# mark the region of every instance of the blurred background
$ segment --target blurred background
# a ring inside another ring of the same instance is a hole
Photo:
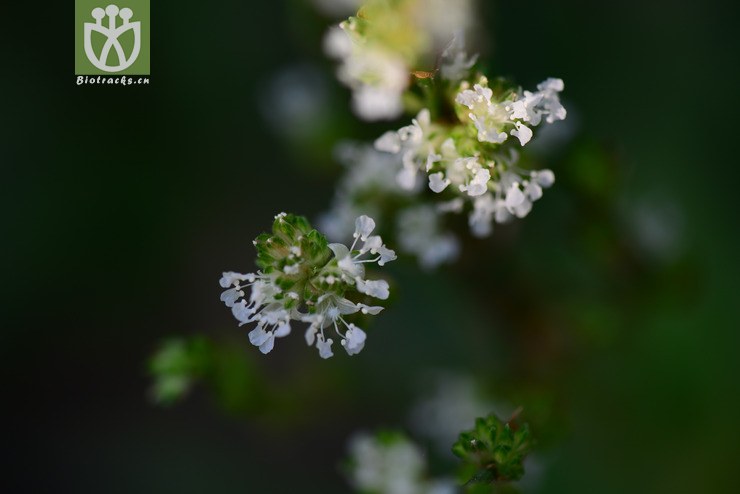
[[[369,140],[399,123],[364,125],[349,112],[349,92],[335,81],[332,64],[320,53],[323,30],[349,12],[323,11],[306,0],[188,5],[160,2],[152,5],[152,74],[150,87],[77,87],[73,83],[71,5],[50,7],[32,18],[59,31],[55,41],[11,29],[0,48],[5,64],[0,130],[2,241],[1,353],[6,419],[4,492],[215,493],[350,492],[340,468],[351,433],[383,426],[409,430],[433,455],[431,441],[414,432],[414,411],[436,387],[434,375],[456,375],[504,412],[521,406],[539,441],[526,493],[737,492],[740,446],[739,271],[734,108],[738,108],[736,10],[717,0],[702,2],[481,2],[481,50],[493,74],[510,76],[527,88],[550,76],[564,78],[568,125],[541,159],[559,178],[527,219],[498,230],[489,241],[466,240],[461,262],[430,274],[405,259],[388,267],[394,284],[394,301],[368,330],[368,346],[359,357],[319,360],[297,331],[266,358],[254,349],[218,298],[220,272],[253,270],[252,238],[269,227],[274,214],[287,210],[313,218],[329,206],[341,168],[332,158],[332,145],[342,139]],[[148,360],[164,340],[183,335],[203,335],[218,362],[184,400],[166,408],[153,403]],[[26,19],[19,5],[4,8],[3,19]],[[431,467],[442,472],[451,461],[441,453]]]

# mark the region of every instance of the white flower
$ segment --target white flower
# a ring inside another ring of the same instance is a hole
[[[415,445],[405,440],[399,440],[389,444],[384,444],[367,435],[361,435],[353,438],[350,442],[350,454],[353,460],[354,467],[351,473],[351,481],[357,490],[389,494],[418,494],[425,467],[422,453]]]
[[[316,347],[318,348],[320,357],[323,359],[327,359],[333,356],[333,353],[330,346],[334,343],[332,339],[324,340],[324,336],[321,334],[316,335]]]
[[[515,129],[510,132],[511,135],[516,137],[520,140],[520,144],[523,146],[527,144],[531,139],[533,135],[533,131],[528,127],[519,121],[514,122]]]
[[[366,120],[373,121],[387,119],[392,119],[400,115],[403,110],[403,103],[399,91],[393,88],[375,87],[367,85],[363,85],[353,91],[352,100],[352,108],[355,114]]]
[[[491,177],[489,169],[482,168],[476,161],[474,163],[470,163],[466,165],[474,174],[474,177],[468,184],[459,186],[460,191],[467,192],[469,196],[476,197],[484,194],[487,190],[487,184]]]
[[[441,47],[448,42],[453,33],[462,33],[470,30],[476,21],[476,12],[474,0],[417,0],[417,9],[414,13],[420,21],[420,25],[424,32],[429,33],[433,39],[435,47]]]
[[[396,259],[395,252],[384,245],[381,236],[372,235],[376,222],[368,216],[359,216],[355,222],[354,242],[351,247],[336,243],[327,245],[320,235],[314,235],[304,218],[281,214],[276,216],[272,236],[260,236],[255,242],[262,259],[276,257],[264,272],[244,274],[225,272],[219,282],[226,289],[221,295],[221,299],[241,325],[255,323],[255,327],[249,332],[249,341],[267,355],[274,347],[276,338],[283,338],[291,333],[291,320],[310,324],[305,335],[307,345],[316,347],[323,359],[333,355],[331,348],[333,340],[325,334],[325,328],[332,327],[350,356],[355,355],[364,347],[366,333],[354,324],[346,321],[345,316],[357,313],[376,315],[384,308],[353,302],[344,296],[350,293],[359,293],[385,299],[389,297],[389,286],[385,280],[365,280],[365,264],[377,262],[379,266]],[[317,247],[328,249],[334,256],[311,254],[307,260],[303,254],[313,252]],[[248,298],[245,291],[248,287],[250,291]]]
[[[352,106],[358,117],[369,120],[393,119],[403,112],[402,95],[409,83],[409,70],[403,58],[396,51],[384,49],[376,44],[366,43],[359,39],[351,23],[343,23],[338,27],[331,27],[324,39],[324,51],[330,56],[341,61],[336,75],[340,81],[353,90]]]
[[[310,347],[315,344],[323,359],[331,355],[330,351],[331,339],[325,339],[324,329],[331,326],[340,338],[340,342],[350,356],[357,354],[363,349],[367,334],[361,329],[352,323],[347,323],[343,316],[360,311],[365,314],[378,314],[383,308],[354,303],[349,300],[330,294],[321,298],[317,304],[316,313],[302,316],[302,321],[311,323],[305,335],[306,341]],[[342,326],[346,332],[342,334]]]
[[[427,468],[424,456],[419,447],[401,435],[386,437],[380,440],[366,434],[358,434],[351,438],[349,445],[350,462],[351,468],[349,472],[350,482],[357,491],[384,494],[452,494],[456,492],[452,479],[428,479],[426,475]]]
[[[236,286],[242,281],[247,281],[254,282],[254,275],[250,274],[244,274],[233,272],[224,272],[219,282],[220,286],[224,288],[227,288],[232,285]]]
[[[532,203],[540,199],[543,194],[543,187],[546,188],[550,186],[554,183],[554,174],[549,170],[543,170],[539,172],[536,171],[530,172],[529,179],[523,179],[512,173],[507,173],[503,178],[503,182],[508,184],[505,200],[506,209],[512,214],[520,218],[524,217],[532,210]]]
[[[463,80],[477,60],[478,54],[468,57],[465,49],[464,32],[459,32],[454,35],[453,39],[442,54],[441,60],[440,73],[443,78],[453,82]]]
[[[563,120],[567,117],[567,112],[560,102],[558,93],[564,91],[564,83],[562,79],[554,78],[549,78],[537,86],[542,95],[542,100],[541,105],[543,109],[543,113],[547,115],[546,120],[549,124],[557,120]]]
[[[508,113],[504,104],[493,102],[492,99],[493,93],[491,89],[480,84],[475,84],[473,90],[467,89],[460,92],[455,99],[457,103],[467,107],[471,111],[468,115],[478,131],[478,140],[482,142],[488,142],[496,144],[501,144],[507,139],[508,134],[502,130],[506,125],[511,123]]]
[[[233,307],[235,303],[239,298],[244,296],[244,292],[241,290],[236,288],[232,288],[222,292],[220,299],[228,307]]]
[[[456,96],[456,102],[470,109],[468,116],[475,126],[478,132],[478,139],[482,142],[489,142],[495,144],[502,144],[510,134],[518,138],[522,146],[526,145],[531,139],[533,135],[532,129],[524,123],[534,126],[539,125],[543,117],[549,123],[559,120],[563,120],[566,116],[565,108],[560,103],[558,94],[564,87],[561,79],[549,79],[538,85],[538,92],[534,93],[526,91],[520,94],[514,100],[492,101],[493,94],[492,90],[486,86],[487,80],[483,77],[479,84],[474,85],[473,89],[464,89]],[[507,127],[511,129],[508,135],[505,131]]]
[[[366,334],[364,331],[353,324],[349,324],[346,333],[346,338],[341,341],[341,343],[349,355],[357,355],[364,347],[366,338]]]
[[[554,173],[548,169],[543,170],[531,172],[531,178],[537,182],[541,187],[545,188],[549,188],[554,184],[555,178]]]
[[[434,268],[441,264],[453,261],[458,257],[460,247],[457,238],[451,233],[442,231],[440,225],[439,210],[430,205],[419,205],[402,210],[398,215],[397,226],[397,236],[400,248],[404,251],[416,255],[422,267],[426,269]]]
[[[484,416],[499,408],[496,404],[486,397],[479,385],[474,379],[467,375],[444,372],[434,372],[430,377],[430,386],[426,388],[409,415],[408,422],[416,433],[431,440],[440,452],[451,456],[450,446],[457,438],[461,430],[469,429],[474,423],[476,417]]]
[[[474,208],[469,217],[469,225],[473,234],[479,237],[484,237],[490,235],[492,228],[492,220],[493,216],[496,211],[496,202],[491,194],[487,194],[480,197],[476,198],[473,204]]]
[[[365,215],[364,215],[357,218],[355,223],[356,227],[355,234],[354,232],[353,236],[356,240],[359,237],[362,241],[367,241],[368,236],[370,235],[375,228],[375,221],[371,218]]]
[[[433,192],[438,193],[442,192],[447,186],[451,183],[449,179],[444,178],[444,172],[438,172],[429,175],[429,187]]]
[[[360,277],[356,278],[357,288],[360,292],[382,300],[389,298],[389,284],[384,280],[364,280]]]
[[[419,112],[416,118],[412,120],[412,124],[404,127],[395,132],[387,132],[375,141],[375,146],[377,150],[400,155],[403,167],[397,176],[398,185],[407,190],[412,190],[416,187],[418,171],[423,168],[428,169],[438,158],[434,151],[434,143],[430,140],[433,129],[429,110],[424,109]]]
[[[380,313],[384,308],[380,306],[370,306],[363,304],[359,303],[361,304],[357,304],[357,305],[362,313],[365,314],[376,315]]]

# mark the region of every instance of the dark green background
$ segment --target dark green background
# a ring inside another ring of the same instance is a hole
[[[338,169],[330,163],[324,142],[292,146],[265,125],[259,106],[268,102],[265,88],[275,70],[310,58],[320,63],[321,20],[298,2],[232,2],[218,4],[157,2],[152,7],[152,69],[157,77],[149,87],[75,87],[71,67],[71,24],[71,4],[34,12],[34,22],[49,28],[49,39],[28,34],[19,20],[0,47],[4,63],[0,128],[2,261],[0,354],[5,382],[7,473],[0,482],[6,492],[256,492],[348,492],[336,466],[348,434],[361,427],[402,424],[412,383],[405,380],[416,368],[465,365],[472,340],[455,324],[454,311],[465,311],[478,328],[495,327],[498,315],[464,305],[467,291],[486,292],[491,281],[460,281],[448,270],[434,278],[402,264],[394,272],[400,286],[397,306],[376,320],[366,352],[351,362],[343,356],[322,364],[323,374],[352,383],[353,394],[334,396],[325,409],[287,427],[266,410],[260,421],[224,418],[201,392],[171,411],[154,408],[147,400],[146,359],[162,337],[179,333],[241,334],[218,300],[217,277],[223,269],[251,269],[251,241],[281,209],[313,216],[328,205]],[[686,298],[641,286],[656,303],[604,338],[536,368],[541,385],[563,402],[568,424],[538,493],[621,493],[738,492],[737,461],[740,457],[738,328],[737,139],[737,11],[720,1],[499,2],[484,9],[492,43],[487,50],[497,73],[514,76],[527,87],[550,75],[566,80],[566,103],[583,132],[617,150],[621,177],[619,196],[627,199],[655,192],[674,199],[684,216],[683,252],[693,266]],[[295,379],[291,359],[314,366],[298,332],[268,359],[254,359],[290,395]],[[338,89],[326,109],[335,125],[333,138],[377,136],[384,126],[361,126],[347,113],[348,94]],[[538,237],[536,229],[547,217],[547,196],[524,225],[523,239],[541,239],[541,245],[567,243],[570,229],[547,223],[551,238]],[[506,338],[491,347],[491,358],[506,361]],[[3,19],[27,19],[30,14],[8,5]],[[549,267],[543,262],[528,281],[535,286]]]

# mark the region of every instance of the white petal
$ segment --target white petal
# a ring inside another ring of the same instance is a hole
[[[511,131],[511,135],[518,138],[522,146],[526,145],[531,139],[533,135],[532,130],[528,127],[517,121],[515,123],[516,129]]]
[[[361,329],[353,324],[350,324],[346,333],[346,337],[344,344],[345,349],[349,355],[354,355],[359,353],[364,347],[366,339],[366,333]]]
[[[235,318],[242,323],[247,323],[253,321],[252,317],[255,312],[253,308],[247,306],[246,301],[243,300],[233,305],[232,309],[232,313]]]
[[[258,327],[250,331],[248,335],[250,343],[256,346],[260,346],[264,344],[270,337],[272,333],[267,333],[262,327]]]
[[[291,330],[291,328],[290,323],[286,321],[282,323],[275,329],[274,334],[275,337],[284,337],[290,334]]]
[[[505,202],[507,210],[508,209],[511,211],[525,201],[526,198],[519,188],[517,184],[513,184],[507,192]]]
[[[347,32],[337,26],[332,26],[326,33],[323,40],[323,49],[327,56],[337,59],[347,58],[352,52],[352,42]]]
[[[523,218],[531,211],[532,207],[532,202],[525,198],[525,200],[518,205],[514,207],[512,212],[519,218]]]
[[[427,156],[426,164],[425,168],[427,172],[429,172],[435,163],[441,161],[442,157],[440,154],[436,154],[432,152]]]
[[[308,346],[313,346],[318,331],[318,327],[312,324],[308,328],[305,334],[305,339]]]
[[[451,212],[458,213],[462,211],[464,206],[464,202],[462,198],[458,198],[437,204],[437,210],[440,212]]]
[[[334,355],[331,349],[331,345],[333,344],[333,340],[329,339],[325,341],[323,335],[319,334],[317,336],[316,346],[319,351],[320,357],[324,359],[327,359]]]
[[[345,298],[339,297],[335,297],[334,301],[339,312],[339,313],[344,315],[349,314],[357,313],[360,309],[360,307],[352,302]]]
[[[383,244],[378,250],[378,254],[380,255],[380,259],[378,262],[378,266],[383,266],[387,263],[397,259],[396,252],[388,248]]]
[[[395,154],[401,151],[401,142],[397,132],[393,131],[388,131],[375,141],[374,144],[376,150]]]
[[[384,307],[378,306],[370,306],[363,304],[357,304],[363,314],[378,315],[383,309],[384,311]]]
[[[370,235],[375,228],[375,221],[367,215],[362,215],[356,219],[355,224],[355,237],[360,237],[362,241],[366,241],[368,236]]]
[[[564,83],[562,79],[556,78],[548,78],[548,79],[537,85],[538,90],[543,91],[550,90],[560,92],[564,90]]]
[[[363,246],[361,251],[367,252],[376,253],[378,249],[382,246],[382,237],[375,235],[368,237]]]
[[[259,349],[261,353],[266,354],[270,352],[273,348],[274,346],[275,336],[272,332],[268,332],[268,338],[264,343],[259,346]]]
[[[248,274],[244,274],[233,272],[223,272],[222,277],[219,281],[220,286],[223,288],[227,288],[233,285],[238,285],[240,281],[243,281],[249,278],[251,276]]]
[[[236,302],[240,297],[244,296],[244,292],[236,288],[233,288],[226,290],[221,294],[220,299],[228,307],[233,307]]]
[[[544,188],[548,188],[553,185],[555,179],[555,175],[551,170],[547,169],[543,169],[543,170],[536,172],[535,179],[540,186]]]
[[[365,294],[384,300],[389,297],[389,284],[384,280],[364,280],[358,277],[356,280],[358,291]]]
[[[340,260],[345,258],[349,256],[349,251],[348,247],[343,244],[339,243],[332,243],[327,246],[331,249],[337,259]]]
[[[450,183],[450,180],[443,178],[445,177],[443,172],[438,172],[429,175],[429,187],[433,192],[438,193],[442,192]]]
[[[536,183],[530,180],[525,187],[524,193],[528,197],[530,201],[535,201],[541,198],[543,194],[542,188]]]
[[[407,167],[405,166],[402,170],[398,172],[396,179],[398,184],[402,189],[407,190],[413,190],[416,185],[416,181],[417,171],[415,167]]]

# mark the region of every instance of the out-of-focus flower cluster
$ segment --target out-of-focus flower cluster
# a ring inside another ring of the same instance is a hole
[[[452,494],[458,491],[452,479],[429,479],[427,473],[427,462],[421,449],[402,434],[391,432],[382,432],[375,435],[361,434],[351,438],[349,445],[349,457],[348,471],[349,481],[358,492],[370,494]]]
[[[434,65],[436,57],[452,39],[454,33],[468,31],[473,23],[473,0],[368,0],[361,8],[357,14],[327,32],[324,43],[325,52],[340,62],[337,74],[341,82],[348,86],[353,91],[352,108],[359,117],[366,120],[392,119],[400,116],[404,111],[403,96],[411,81],[411,73]]]
[[[423,394],[411,411],[409,418],[409,425],[415,433],[431,440],[439,452],[446,455],[451,455],[451,446],[457,438],[461,430],[469,429],[474,423],[476,417],[485,416],[493,410],[498,411],[501,407],[486,396],[479,384],[471,376],[446,372],[434,374],[432,382],[433,387]]]
[[[358,313],[376,315],[384,308],[377,306],[369,306],[351,299],[372,297],[384,300],[390,295],[387,281],[365,279],[365,263],[376,263],[380,266],[395,259],[396,254],[385,246],[380,236],[372,235],[376,223],[368,216],[359,216],[355,222],[354,241],[350,247],[337,243],[330,244],[324,235],[313,229],[305,218],[281,213],[275,217],[272,233],[259,235],[254,242],[257,252],[257,264],[260,269],[255,273],[224,272],[219,284],[224,288],[221,299],[241,325],[255,323],[256,327],[249,333],[249,341],[266,354],[273,350],[275,339],[287,336],[291,331],[291,321],[309,323],[305,336],[307,344],[317,348],[322,359],[331,357],[333,340],[324,331],[332,327],[349,356],[359,353],[365,345],[366,333],[353,323],[345,319],[348,315]]]
[[[338,186],[331,208],[319,218],[319,226],[331,240],[342,240],[352,230],[355,217],[364,214],[383,219],[383,223],[394,225],[394,233],[399,250],[417,258],[421,266],[428,269],[457,258],[459,251],[459,242],[456,236],[443,227],[441,215],[443,210],[421,194],[424,185],[420,178],[409,188],[402,186],[396,179],[402,168],[401,163],[396,156],[378,151],[369,145],[345,144],[338,149],[337,158],[345,165],[346,171]]]

